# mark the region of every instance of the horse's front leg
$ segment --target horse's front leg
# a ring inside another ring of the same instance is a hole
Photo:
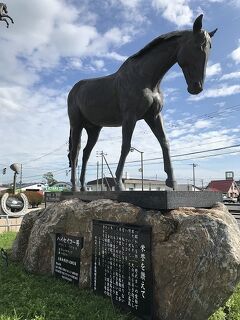
[[[115,189],[118,191],[122,191],[124,190],[124,186],[122,182],[122,180],[123,170],[126,158],[130,150],[131,146],[131,140],[133,132],[134,129],[136,124],[136,120],[130,116],[131,117],[129,117],[123,121],[122,128],[122,143],[121,154],[117,168],[116,173],[116,181],[117,185]]]
[[[163,121],[160,113],[156,114],[153,110],[149,110],[149,112],[145,115],[144,119],[147,123],[158,140],[161,146],[163,155],[164,167],[164,171],[165,171],[167,175],[166,184],[167,186],[173,188],[175,191],[176,187],[176,182],[174,177],[173,170],[171,162],[169,146],[165,133],[163,125]]]

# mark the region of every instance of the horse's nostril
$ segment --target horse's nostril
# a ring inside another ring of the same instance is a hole
[[[194,82],[194,87],[197,88],[201,88],[202,87],[200,82]]]

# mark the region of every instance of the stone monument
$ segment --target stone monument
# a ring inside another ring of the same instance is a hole
[[[217,204],[210,209],[180,208],[168,211],[162,210],[146,210],[132,204],[103,199],[87,203],[77,199],[72,199],[52,204],[45,209],[24,215],[21,228],[13,247],[13,259],[21,261],[28,272],[39,274],[55,274],[54,269],[57,261],[58,271],[64,280],[72,282],[77,281],[80,288],[91,288],[94,292],[101,293],[111,298],[114,303],[123,305],[130,311],[139,314],[141,319],[162,320],[205,320],[229,298],[240,279],[240,233],[236,221],[223,204]],[[61,252],[56,251],[56,240],[62,243]],[[80,253],[77,258],[73,255],[78,246]],[[141,230],[147,231],[146,236],[142,236]],[[144,312],[140,312],[144,305]]]

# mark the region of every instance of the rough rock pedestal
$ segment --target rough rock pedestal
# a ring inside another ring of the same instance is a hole
[[[54,204],[44,210],[30,213],[25,216],[19,233],[13,247],[13,259],[22,261],[27,271],[35,273],[51,273],[54,259],[54,234],[59,233],[84,237],[84,247],[81,253],[80,286],[86,288],[90,287],[92,249],[92,220],[95,219],[152,226],[152,258],[154,285],[154,307],[155,313],[154,320],[206,320],[220,306],[229,298],[240,279],[240,233],[237,223],[223,204],[218,204],[211,209],[181,208],[164,213],[154,210],[148,211],[128,203],[119,203],[109,200],[99,200],[86,203],[77,199],[73,199]]]

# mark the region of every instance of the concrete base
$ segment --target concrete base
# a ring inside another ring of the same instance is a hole
[[[148,209],[167,210],[176,209],[180,207],[210,208],[218,202],[222,202],[222,192],[216,192],[204,191],[200,192],[188,191],[126,191],[96,192],[92,192],[62,192],[60,199],[63,200],[74,198],[78,198],[84,201],[90,202],[91,201],[101,199],[109,199],[114,200],[120,202],[127,202],[138,206],[144,208]]]

